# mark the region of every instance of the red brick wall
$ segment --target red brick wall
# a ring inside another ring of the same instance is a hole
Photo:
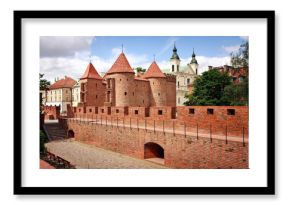
[[[129,107],[129,117],[135,118],[139,118],[142,119],[146,117],[147,116],[149,116],[149,108],[147,107]],[[137,113],[135,112],[136,110],[137,112]]]
[[[160,120],[165,120],[172,119],[172,107],[164,106],[160,107],[150,107],[150,117],[151,119]]]
[[[207,169],[212,168],[214,169],[219,168],[248,168],[248,143],[243,144],[242,142],[229,140],[215,139],[210,140],[208,137],[199,137],[187,135],[168,133],[164,133],[159,131],[131,128],[119,126],[109,126],[92,123],[82,123],[71,120],[65,121],[64,124],[68,123],[67,128],[73,130],[75,134],[75,139],[79,141],[97,146],[106,149],[121,153],[134,157],[143,159],[146,151],[144,148],[144,144],[151,142],[160,145],[164,150],[165,165],[174,168],[203,168]]]
[[[224,134],[227,132],[228,135],[242,135],[243,129],[244,127],[244,133],[247,137],[248,129],[248,106],[177,106],[177,120],[185,122],[190,126],[198,126],[200,129],[211,130],[216,133]],[[235,115],[228,115],[228,109],[235,110]],[[213,114],[208,114],[207,111],[209,109],[213,109]],[[194,109],[194,114],[190,114],[188,109]]]
[[[58,119],[60,115],[60,106],[44,106],[43,109],[43,111],[45,115],[45,120],[49,120]]]
[[[81,85],[82,84],[85,84],[85,88],[84,92],[85,96],[85,100],[84,102],[86,106],[102,106],[104,105],[105,97],[105,86],[102,82],[102,80],[90,79],[84,79],[80,80]],[[82,95],[82,91],[81,89],[81,93]],[[81,86],[82,88],[82,85]]]

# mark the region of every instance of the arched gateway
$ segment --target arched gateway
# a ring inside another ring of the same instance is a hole
[[[69,130],[67,133],[67,138],[74,138],[75,136],[75,134],[73,130]]]
[[[164,159],[164,150],[159,144],[151,142],[149,142],[144,145],[144,159],[157,158]]]

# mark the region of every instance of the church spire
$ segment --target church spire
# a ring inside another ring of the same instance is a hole
[[[174,44],[173,53],[171,59],[178,59],[179,60],[180,59],[177,53],[177,49],[175,43],[174,41]]]
[[[195,57],[196,55],[195,54],[194,49],[193,47],[192,59],[190,63],[191,64],[198,64],[198,63]]]
[[[192,58],[195,57],[194,48],[193,49]]]

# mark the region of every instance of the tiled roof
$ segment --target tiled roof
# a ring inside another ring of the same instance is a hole
[[[156,62],[154,61],[150,66],[143,76],[141,77],[146,78],[166,78],[165,74],[163,73],[162,72]]]
[[[98,73],[92,63],[88,63],[90,64],[88,65],[85,72],[80,79],[86,79],[88,78],[93,79],[97,79],[102,80],[102,78]]]
[[[149,81],[150,80],[139,77],[135,77],[135,80],[145,81]]]
[[[118,73],[135,73],[131,67],[124,53],[121,53],[115,62],[106,74],[107,76],[107,74]]]
[[[66,88],[71,88],[75,85],[76,81],[69,77],[65,76],[65,78],[57,81],[49,87],[49,89],[53,89]]]

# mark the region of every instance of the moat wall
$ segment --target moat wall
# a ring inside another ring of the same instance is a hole
[[[247,142],[218,139],[206,137],[189,136],[189,135],[177,133],[169,133],[158,130],[143,129],[123,126],[119,126],[93,123],[91,122],[79,121],[72,119],[61,119],[60,122],[65,129],[74,131],[75,140],[96,146],[102,148],[134,157],[144,159],[144,150],[145,144],[150,143],[148,144],[156,143],[164,149],[164,165],[173,168],[196,168],[211,169],[222,168],[226,169],[233,168],[237,169],[248,168],[248,144]],[[146,148],[145,150],[148,156],[148,151]]]

